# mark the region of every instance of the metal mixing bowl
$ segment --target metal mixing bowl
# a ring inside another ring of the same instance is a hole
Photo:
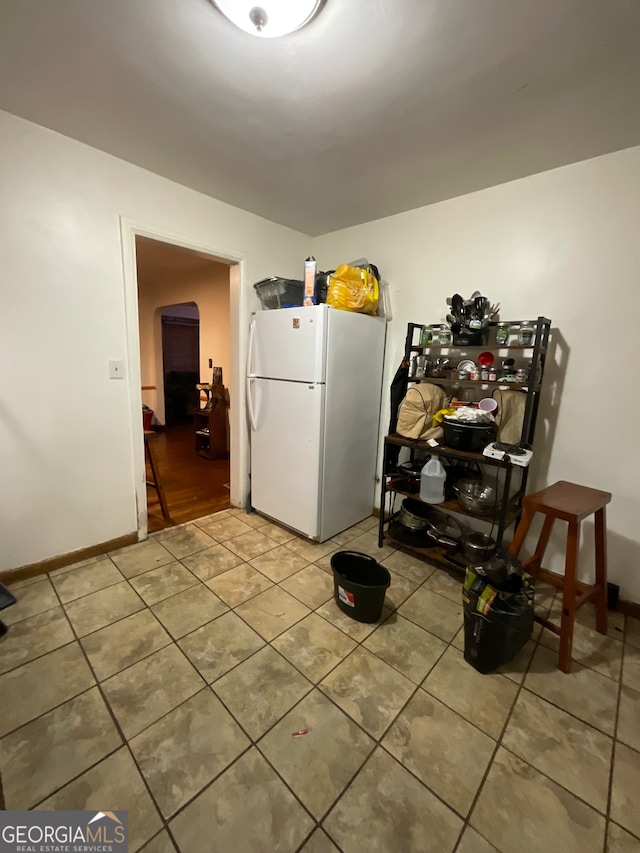
[[[464,479],[454,486],[458,499],[462,505],[467,511],[482,515],[491,514],[498,510],[499,505],[498,496],[495,488],[480,481],[469,479]]]

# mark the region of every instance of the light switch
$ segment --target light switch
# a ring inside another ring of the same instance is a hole
[[[124,365],[122,360],[109,360],[108,364],[109,370],[109,379],[124,379]]]

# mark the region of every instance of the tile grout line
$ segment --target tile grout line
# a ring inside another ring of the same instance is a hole
[[[470,807],[468,811],[458,838],[453,848],[452,853],[454,853],[458,850],[467,827],[471,827],[471,819],[486,783],[488,777],[495,760],[497,754],[502,745],[503,738],[510,721],[513,711],[524,686],[525,681],[538,648],[540,641],[541,632],[537,640],[525,671],[521,680],[517,685],[517,690],[506,717],[500,733],[496,741],[496,745],[491,756]]]
[[[81,643],[81,639],[77,634],[74,627],[65,611],[68,620],[72,631],[89,668],[96,682],[94,686],[98,689],[103,702],[121,739],[120,745],[116,748],[76,776],[71,779],[54,791],[48,794],[45,800],[55,795],[55,793],[74,781],[123,748],[125,748],[138,771],[144,786],[160,818],[162,825],[160,832],[165,829],[177,851],[178,847],[168,825],[143,772],[142,771],[131,748],[130,743],[119,723],[103,689],[101,683],[96,674],[85,650]],[[141,846],[145,846],[152,839],[146,839]],[[203,689],[210,687],[205,683]],[[148,604],[144,606],[149,609]],[[89,690],[94,689],[92,686]],[[176,646],[178,644],[173,641]]]
[[[623,650],[618,688],[612,745],[611,759],[605,819],[605,832],[604,849],[605,853],[609,848],[609,832],[612,821],[611,816],[611,812],[613,792],[614,773],[618,742],[618,729],[622,694],[628,630],[627,619],[625,618],[623,634]]]
[[[323,697],[329,701],[355,725],[359,728],[370,738],[372,737],[370,733],[365,730],[362,726],[334,702],[334,701],[331,697],[326,695],[319,687],[320,682],[316,683],[312,681],[290,661],[281,654],[276,648],[272,646],[272,642],[284,633],[311,614],[307,614],[299,620],[284,630],[270,641],[265,641],[265,646],[263,646],[247,658],[242,661],[222,675],[220,678],[224,677],[229,672],[237,667],[266,647],[270,648],[282,657],[290,665],[304,677],[308,680],[311,685],[311,689],[309,690],[277,720],[255,740],[245,731],[240,722],[222,700],[218,694],[213,691],[217,698],[221,702],[232,718],[248,736],[251,744],[251,746],[241,754],[245,754],[251,747],[257,748],[260,754],[273,770],[285,786],[290,790],[294,797],[311,817],[315,825],[314,828],[308,837],[309,837],[317,830],[321,828],[321,822],[326,818],[330,811],[334,808],[338,801],[346,791],[351,784],[353,780],[361,771],[371,755],[374,753],[376,748],[380,743],[381,738],[378,740],[372,738],[374,745],[370,754],[360,767],[356,771],[342,791],[329,807],[320,820],[316,820],[314,816],[309,811],[304,804],[299,798],[297,794],[288,784],[275,767],[271,763],[267,757],[262,751],[258,745],[261,740],[284,719],[285,716],[289,713],[315,690],[318,690]],[[347,659],[360,645],[361,647],[363,641],[355,641],[354,638],[350,637],[356,644],[355,648],[353,649],[329,671],[331,672]],[[212,780],[205,786],[187,803],[178,811],[182,811],[190,803],[198,797],[209,787],[214,783],[215,779]],[[404,705],[390,723],[389,726],[381,736],[384,737],[388,729],[395,721],[405,706]],[[420,685],[416,685],[415,689],[407,701],[408,702],[414,696]],[[321,680],[327,677],[328,673],[323,675]],[[225,772],[232,765],[230,765],[221,772]],[[213,690],[214,681],[209,687]],[[236,762],[240,756],[239,755],[232,764]],[[446,647],[444,648],[441,654],[444,654]],[[424,785],[423,781],[419,780],[420,784]],[[308,839],[308,838],[303,841],[304,845]],[[325,602],[318,607],[322,607]],[[235,612],[233,608],[230,612]],[[374,633],[376,629],[375,629],[370,633]],[[435,666],[437,661],[432,665]],[[173,815],[172,819],[176,816],[177,815]],[[248,626],[254,630],[252,626]],[[371,635],[367,635],[366,639]],[[428,671],[430,672],[433,667]],[[327,623],[331,625],[333,623]]]
[[[55,793],[81,776],[85,773],[92,769],[107,758],[114,754],[118,751],[125,745],[133,761],[139,772],[148,791],[152,801],[157,810],[163,824],[172,840],[175,843],[173,836],[169,829],[168,825],[168,821],[164,818],[163,814],[159,808],[157,803],[147,783],[144,775],[140,769],[134,756],[131,749],[129,741],[125,736],[115,715],[112,709],[102,688],[102,682],[98,679],[91,663],[83,646],[81,641],[85,636],[89,636],[94,633],[96,633],[106,627],[110,627],[110,625],[115,624],[120,621],[123,621],[130,616],[135,615],[136,612],[143,612],[146,608],[152,615],[162,626],[163,630],[167,631],[166,630],[165,626],[159,621],[151,609],[151,605],[144,601],[135,588],[131,583],[131,578],[127,578],[122,575],[122,581],[117,581],[116,583],[126,582],[142,602],[143,606],[139,611],[136,611],[132,614],[128,614],[121,619],[115,620],[107,625],[92,632],[89,632],[89,634],[85,635],[81,638],[72,623],[62,601],[61,600],[58,591],[47,574],[47,579],[51,586],[58,601],[58,605],[61,609],[64,616],[69,625],[74,639],[73,639],[68,643],[63,644],[63,646],[57,648],[61,648],[67,645],[70,645],[74,643],[77,643],[80,649],[81,653],[85,659],[87,663],[88,667],[94,678],[95,683],[91,686],[85,690],[74,696],[67,699],[63,702],[44,712],[33,719],[28,721],[22,725],[27,725],[44,716],[59,707],[60,707],[78,696],[82,695],[97,687],[104,703],[110,715],[115,726],[117,731],[121,738],[121,744],[117,748],[101,758],[98,762],[96,762],[89,767],[84,769],[81,773],[71,779],[67,780],[63,785],[53,791],[48,793],[45,799],[55,795]],[[172,644],[178,646],[178,648],[181,653],[185,658],[187,662],[194,670],[202,680],[203,682],[202,690],[207,689],[212,690],[217,699],[218,699],[234,721],[240,728],[243,732],[245,731],[239,722],[231,712],[222,701],[218,695],[212,689],[212,685],[207,682],[202,676],[198,670],[194,666],[183,651],[178,645],[177,640],[167,632],[169,638],[169,642],[164,648]],[[162,719],[178,707],[179,707],[198,693],[202,691],[195,691],[197,692],[186,699],[181,703],[170,710],[167,714],[163,715]],[[194,575],[196,581],[200,583],[201,585],[206,587],[206,583],[199,577]],[[249,657],[256,653],[267,646],[270,646],[270,642],[265,641],[265,644],[261,648],[251,655]],[[245,732],[249,738],[250,744],[255,747],[255,741]],[[99,590],[95,590],[92,592],[99,592],[103,589],[107,589],[111,586],[117,585],[112,583],[110,586],[104,587]],[[115,675],[131,667],[124,667],[124,668],[111,675]],[[315,685],[310,681],[311,686],[311,690],[306,693],[305,696],[314,689]],[[152,571],[155,569],[161,568],[164,566],[155,566],[147,571]],[[168,565],[173,562],[181,562],[175,559],[170,561],[171,562],[163,565]],[[196,795],[197,797],[201,794],[204,789],[203,787]],[[80,596],[76,599],[72,599],[71,601],[77,600],[87,596]],[[233,612],[234,608],[231,608],[224,612]],[[226,771],[230,765],[229,765],[221,771],[221,773]],[[215,595],[215,593],[207,587],[208,591]],[[145,658],[150,656],[148,655],[140,659],[142,660],[147,659]],[[145,846],[150,839],[144,841]],[[11,731],[16,731],[23,726],[19,726],[17,729]],[[122,574],[120,569],[116,566],[117,570]],[[189,568],[185,566],[192,574],[194,574]],[[140,731],[144,731],[151,726],[149,726]],[[249,564],[245,560],[242,564]],[[0,781],[0,794],[1,792],[1,779]],[[48,608],[49,611],[56,608]],[[153,721],[155,722],[149,725],[154,725],[157,721]],[[142,732],[137,732],[136,736],[141,733]],[[142,575],[147,573],[145,572],[139,574]],[[310,614],[305,614],[304,618]],[[132,577],[137,577],[140,575],[136,575]],[[187,590],[181,590],[182,593]],[[88,596],[93,593],[87,593]],[[167,596],[168,599],[173,596]],[[85,568],[83,566],[77,568]],[[198,586],[197,582],[194,586]],[[50,651],[58,651],[56,649]],[[277,650],[273,650],[280,654]],[[9,734],[12,732],[8,732],[5,734]],[[176,815],[172,815],[172,819]],[[210,620],[210,622],[215,621],[215,620]],[[215,597],[220,600],[218,596]],[[43,612],[49,612],[47,611],[40,611]],[[246,749],[242,754],[247,751]],[[274,548],[269,550],[275,550]],[[193,587],[189,587],[189,589],[193,588]],[[181,593],[175,593],[176,595]],[[24,618],[30,618],[29,616]],[[251,630],[255,630],[252,627]],[[249,658],[245,658],[246,661]],[[136,661],[137,664],[140,661]],[[275,726],[278,723],[274,723]],[[38,614],[32,614],[35,615],[40,615]],[[224,615],[223,613],[219,616]],[[161,600],[166,600],[165,598]],[[219,618],[218,616],[214,618]],[[19,621],[24,621],[23,619]],[[208,622],[204,624],[209,624]],[[198,630],[197,628],[193,630]],[[51,653],[48,652],[44,654]],[[45,656],[43,655],[38,657]],[[165,550],[169,550],[165,548]],[[261,637],[261,639],[265,639]],[[132,666],[136,664],[132,664]],[[43,800],[39,802],[43,802]],[[153,654],[154,652],[150,653]],[[250,747],[246,748],[249,749]],[[156,602],[154,603],[160,603]],[[223,674],[226,675],[226,673]]]
[[[470,825],[471,817],[487,778],[490,769],[493,764],[498,748],[502,748],[509,753],[573,797],[604,818],[605,822],[605,835],[604,846],[606,852],[608,824],[609,822],[608,815],[596,808],[574,792],[553,778],[507,747],[502,743],[505,732],[520,694],[524,690],[542,701],[549,702],[549,704],[577,720],[582,724],[588,726],[612,741],[612,755],[610,767],[610,779],[612,778],[613,768],[613,754],[617,740],[616,735],[610,735],[540,695],[526,687],[524,683],[538,648],[541,644],[542,632],[540,632],[525,673],[520,684],[499,739],[497,747],[490,761],[469,813],[462,832],[458,840],[459,845],[467,825]],[[622,677],[618,684],[618,707],[622,685]],[[616,714],[616,726],[617,724],[617,712]]]
[[[327,676],[337,668],[348,656],[359,647],[363,648],[371,654],[372,654],[378,659],[385,663],[395,671],[402,675],[406,678],[405,674],[398,670],[391,664],[389,664],[381,658],[379,658],[377,654],[368,649],[363,645],[370,636],[375,633],[375,631],[381,626],[379,625],[376,626],[373,631],[361,640],[354,640],[356,639],[345,632],[341,632],[350,639],[356,644],[353,650],[349,653],[327,673],[325,673],[319,681],[315,683],[310,679],[300,670],[298,668],[294,663],[290,661],[281,654],[278,650],[273,647],[272,642],[292,628],[312,613],[317,613],[317,610],[329,601],[331,600],[331,597],[324,602],[317,607],[319,608],[309,608],[310,612],[306,614],[300,619],[293,623],[269,641],[264,641],[264,639],[262,636],[261,638],[264,642],[264,645],[249,656],[239,663],[235,665],[229,670],[226,671],[229,672],[239,666],[259,651],[267,647],[272,648],[276,653],[280,655],[286,660],[288,664],[292,666],[295,670],[300,672],[303,677],[307,678],[311,685],[311,689],[307,693],[296,703],[280,718],[267,730],[260,736],[259,740],[266,736],[267,733],[283,719],[283,717],[287,714],[301,702],[307,697],[308,697],[313,690],[316,689],[327,699],[333,703],[341,712],[341,713],[346,714],[347,718],[353,723],[364,731],[365,731],[357,722],[339,706],[331,699],[332,698],[327,696],[323,692],[319,687],[320,681],[324,680]],[[355,778],[359,774],[379,745],[385,750],[385,754],[389,754],[381,742],[388,732],[390,728],[394,725],[398,718],[404,711],[407,705],[412,699],[416,694],[418,690],[422,688],[423,690],[422,685],[428,676],[429,674],[438,663],[448,647],[451,646],[454,639],[458,632],[456,632],[451,640],[446,644],[441,653],[437,659],[433,664],[424,678],[419,684],[415,685],[414,689],[411,694],[411,695],[393,718],[379,739],[374,739],[374,746],[370,754],[360,767],[355,773],[351,780],[347,784],[344,788],[342,792],[336,799],[325,814],[321,819],[317,821],[312,817],[313,822],[314,820],[315,828],[311,832],[307,839],[303,842],[303,846],[311,835],[315,832],[317,828],[321,826],[321,821],[325,819],[329,813],[335,806],[344,794],[349,788]],[[500,735],[500,739],[499,743],[501,743],[505,731],[512,713],[513,713],[513,709],[522,689],[528,689],[524,687],[524,682],[527,673],[531,665],[534,656],[540,644],[540,635],[536,641],[535,646],[528,664],[527,669],[521,680],[517,682],[518,686],[518,689],[515,696],[514,701],[512,705],[509,713],[505,722],[505,724]],[[243,727],[231,712],[217,695],[213,689],[213,682],[209,684],[207,680],[203,679],[204,683],[202,689],[208,689],[212,690],[227,712],[238,726],[239,726],[242,731],[244,731]],[[252,747],[250,746],[256,746],[260,752],[260,748],[257,745],[259,741],[254,741],[251,737],[249,739],[251,745],[247,747],[247,750],[243,751],[234,761],[221,771],[216,778],[219,778],[221,774],[225,772],[233,764],[243,755]],[[399,763],[402,768],[419,781],[420,785],[427,789],[439,799],[442,799],[434,792],[432,792],[428,785],[427,785],[421,780],[416,777],[411,771],[404,767],[404,765],[395,758],[395,755],[390,757],[398,763]],[[402,614],[398,613],[399,609],[404,602],[401,603],[395,610],[391,610],[387,617],[379,624],[384,624],[390,619],[392,614],[396,612],[399,616],[403,616],[403,618],[407,618]],[[409,595],[405,601],[409,599],[413,593],[417,591],[420,587],[424,585],[428,579],[433,573],[433,572],[419,584],[416,585],[416,589]],[[150,605],[143,600],[144,607],[141,609],[147,609],[151,612],[155,619],[157,618],[151,609],[151,607],[160,602],[154,602],[154,605]],[[207,787],[215,781],[215,778],[206,786],[205,786],[199,791],[195,794],[193,798],[188,802],[193,802],[193,799],[197,798]],[[180,650],[191,666],[198,674],[202,677],[197,668],[193,665],[181,648]],[[465,828],[469,823],[470,817],[474,807],[475,807],[475,799],[469,812],[469,818],[465,822],[463,829],[463,833]],[[300,599],[293,593],[288,592],[288,590],[284,591],[293,596],[296,600],[301,602],[306,607],[310,607],[306,603]],[[280,586],[280,584],[288,578],[284,578],[282,581],[276,582],[266,576],[265,576],[273,585]],[[619,710],[620,694],[622,681],[621,677],[618,686],[618,708]],[[179,640],[175,639],[172,635],[170,638],[168,645],[172,643],[175,645],[178,645]],[[282,781],[287,787],[288,790],[290,788],[285,781],[280,775],[274,767],[273,769],[276,774]],[[161,599],[161,601],[165,601],[169,599],[175,595],[178,595],[185,591],[181,591],[177,593],[173,593],[173,595],[168,596],[164,599]],[[487,773],[490,767],[493,763],[495,756],[496,752],[495,750],[492,757],[487,769]],[[485,774],[485,777],[476,795],[476,801],[480,791],[484,784],[487,774]],[[163,816],[159,809],[158,810],[164,825],[168,824],[168,820],[165,820]],[[200,584],[206,586],[206,582],[197,576],[195,576],[197,581],[200,581]],[[343,630],[332,624],[328,619],[325,619],[326,622],[333,627],[339,630]],[[224,614],[220,614],[220,616],[216,617],[208,622],[203,624],[210,624]],[[230,608],[224,612],[226,613],[231,612],[235,612],[235,608],[229,607]],[[239,565],[250,565],[249,560],[245,560]],[[137,592],[130,582],[130,579],[124,578],[129,584],[136,593]],[[130,750],[129,743],[128,739],[123,738],[124,742]],[[180,703],[176,708],[183,704],[190,699],[194,697],[192,696]],[[261,593],[256,593],[256,595],[250,596],[250,598],[245,600],[247,601],[251,600]],[[439,595],[441,594],[432,589],[428,588],[430,592]],[[316,567],[324,571],[329,574],[321,565]],[[417,626],[422,630],[426,630],[421,624]],[[68,616],[66,613],[66,609],[65,611],[62,605],[64,613],[68,621]],[[270,766],[272,766],[268,759],[264,756],[263,756]],[[140,774],[143,778],[146,785],[146,779],[145,781],[144,776],[140,770]],[[105,701],[110,712],[112,714],[109,704]],[[449,809],[451,809],[451,806],[443,800]],[[297,795],[292,791],[295,798],[299,801]],[[259,569],[255,569],[255,567],[251,566],[253,568],[261,574],[262,574]],[[215,593],[208,587],[206,588],[215,595]],[[76,636],[75,631],[71,625],[74,636]],[[82,645],[80,638],[78,638],[79,645]],[[194,587],[190,587],[189,589],[195,588],[198,584],[194,584]],[[157,807],[157,803],[156,805],[155,800],[152,796],[152,800]],[[129,667],[126,667],[122,670],[119,670],[120,673]],[[240,619],[247,624],[243,618],[239,616]],[[549,701],[543,697],[539,697],[545,701]],[[580,721],[587,725],[591,725],[584,721]],[[416,625],[419,623],[413,623],[412,620],[407,620],[412,622],[412,624]],[[251,630],[255,631],[255,629],[250,625]],[[182,561],[174,558],[178,563]],[[172,713],[170,712],[176,709],[172,708],[168,713]],[[297,574],[297,571],[301,571],[302,569],[296,571],[292,573]],[[371,736],[367,731],[366,733],[370,738]],[[200,629],[199,628],[195,628],[194,632]],[[220,678],[221,678],[228,673],[224,673]],[[201,690],[192,695],[197,695]],[[146,659],[147,655],[140,660]],[[93,669],[89,663],[92,673]],[[447,598],[447,596],[440,596],[444,598]],[[442,638],[438,637],[439,640],[442,641]],[[85,654],[83,648],[82,650],[86,657],[86,652]],[[97,682],[99,687],[101,682]],[[616,727],[617,725],[617,715],[616,717]],[[298,552],[293,551],[294,555]],[[136,768],[138,766],[134,759],[133,759],[136,764]],[[286,543],[278,543],[281,544],[286,545]],[[309,565],[318,565],[313,563]],[[166,630],[166,629],[163,624],[163,629]],[[176,816],[172,815],[171,819]],[[149,843],[148,839],[145,844]],[[191,571],[188,567],[184,567]],[[136,614],[128,614],[131,616]],[[120,731],[119,726],[117,731]],[[184,807],[185,809],[187,804],[186,803]],[[170,833],[170,837],[173,838],[173,837]],[[427,631],[430,635],[432,633]],[[183,636],[190,636],[188,634]],[[460,718],[465,719],[464,716]],[[180,810],[175,813],[178,814]],[[452,811],[457,814],[455,810]],[[156,568],[162,568],[160,567],[153,567]],[[338,547],[344,547],[343,545]],[[221,575],[226,572],[222,572]],[[416,581],[410,581],[414,583]],[[128,618],[127,616],[122,618]],[[120,619],[115,621],[121,621]],[[114,622],[109,624],[115,624]],[[203,628],[204,626],[198,626]],[[457,648],[456,651],[460,651]],[[566,710],[565,713],[569,713]],[[458,716],[462,716],[459,713]],[[304,806],[303,802],[302,804],[303,808]],[[154,839],[157,836],[153,836]],[[302,567],[307,568],[308,566]],[[140,575],[145,574],[144,572]],[[240,604],[245,603],[244,601]],[[270,550],[275,550],[274,548]],[[296,556],[301,556],[300,554]],[[211,577],[216,577],[215,575]],[[410,578],[406,580],[411,580]],[[218,598],[220,596],[215,596]],[[240,606],[239,604],[235,606]],[[96,630],[101,630],[100,628]],[[188,633],[193,633],[192,631]],[[412,679],[407,679],[410,681]],[[453,712],[457,714],[454,710]],[[47,711],[43,713],[48,713]],[[82,772],[87,772],[86,770]],[[459,844],[460,839],[458,839]],[[226,602],[223,603],[226,605]],[[262,752],[259,753],[262,755]],[[152,569],[148,571],[152,571]],[[194,574],[193,572],[190,573]],[[283,589],[282,587],[279,588]],[[431,635],[434,636],[438,635]],[[137,612],[143,612],[142,611]],[[168,826],[167,829],[168,832]],[[221,544],[223,543],[218,543]],[[169,549],[164,549],[167,550]],[[293,549],[288,549],[291,550]],[[318,558],[321,559],[323,558]],[[435,572],[435,567],[434,570]],[[226,570],[229,571],[231,570]],[[316,614],[319,615],[321,614]],[[320,617],[323,618],[325,617]],[[94,633],[96,632],[91,632]],[[182,639],[184,638],[179,638]],[[102,695],[102,690],[101,693]],[[538,694],[533,694],[536,695]],[[104,700],[104,695],[103,698]],[[442,703],[445,704],[447,703]],[[563,710],[565,709],[560,709]],[[154,724],[149,724],[152,725]],[[105,759],[100,759],[103,760]],[[524,762],[527,763],[529,762]],[[91,765],[94,766],[96,765]],[[65,783],[68,784],[70,783]],[[557,784],[559,783],[554,783]],[[575,796],[577,795],[572,795]]]
[[[74,637],[72,641],[59,648],[63,648],[69,645],[77,644],[81,653],[85,659],[90,672],[94,679],[94,684],[74,695],[14,729],[2,736],[14,733],[38,720],[55,710],[64,706],[68,702],[73,700],[88,693],[93,689],[98,688],[107,710],[112,717],[111,710],[103,695],[92,667],[86,658],[86,654],[72,625],[61,601],[57,590],[52,583],[53,589]],[[126,741],[118,726],[117,730],[123,742],[117,747],[109,752],[104,756],[77,775],[46,795],[43,799],[28,807],[32,809],[56,793],[68,784],[104,760],[117,752]]]
[[[120,725],[103,689],[102,684],[98,679],[90,660],[73,626],[70,621],[71,628],[75,635],[81,651],[94,678],[102,700],[107,711],[121,740],[121,744],[117,748],[71,779],[66,781],[57,791],[71,783],[124,747],[136,767],[153,805],[157,812],[172,841],[173,837],[170,832],[163,815],[142,771],[137,762],[130,745],[129,741]],[[46,799],[55,795],[56,791],[47,795]],[[142,846],[146,845],[150,839],[146,839]]]

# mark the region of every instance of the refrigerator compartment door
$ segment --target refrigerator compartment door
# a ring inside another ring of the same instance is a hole
[[[248,355],[247,375],[252,376],[310,383],[325,382],[326,333],[328,305],[319,305],[300,308],[290,308],[259,312],[252,316],[250,331],[250,345]]]
[[[319,536],[319,493],[320,489],[325,387],[321,385],[257,378],[250,381],[255,427],[251,432],[251,503],[256,510],[312,538]]]

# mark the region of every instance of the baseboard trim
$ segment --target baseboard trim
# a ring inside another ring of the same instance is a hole
[[[0,572],[0,581],[9,584],[39,576],[59,568],[79,562],[138,542],[138,536],[137,531],[114,539],[81,549],[3,572]]]

